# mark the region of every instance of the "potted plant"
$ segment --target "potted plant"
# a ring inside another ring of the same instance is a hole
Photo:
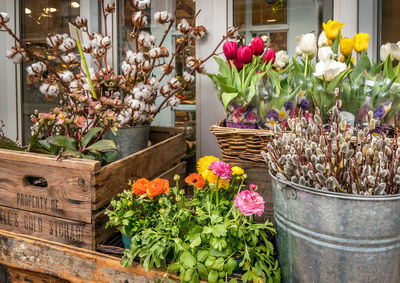
[[[244,181],[246,177],[242,168],[232,167],[212,156],[207,156],[200,159],[198,163],[198,173],[191,173],[184,181],[193,188],[193,196],[189,197],[178,185],[179,176],[175,176],[176,186],[172,188],[170,194],[160,194],[157,204],[158,209],[156,225],[141,230],[133,236],[131,248],[126,250],[121,262],[124,266],[130,266],[137,256],[147,271],[155,267],[167,268],[167,272],[162,279],[167,278],[169,272],[178,274],[182,282],[198,282],[202,279],[211,282],[238,282],[233,273],[238,273],[243,282],[265,280],[280,282],[280,273],[278,264],[274,256],[274,249],[269,237],[275,232],[270,221],[260,224],[253,223],[253,215],[261,215],[264,210],[264,202],[261,196],[256,192],[257,186],[252,184],[249,189],[244,190]],[[130,223],[125,223],[128,228]]]
[[[226,58],[226,61],[218,57],[214,58],[219,66],[219,74],[208,74],[214,83],[216,87],[218,97],[223,104],[227,116],[225,122],[227,127],[240,128],[248,128],[253,129],[258,128],[257,123],[257,114],[256,103],[259,90],[258,88],[263,78],[266,78],[266,70],[275,67],[284,66],[288,57],[283,50],[277,53],[271,48],[265,48],[263,39],[260,37],[255,37],[249,46],[245,45],[238,47],[236,41],[226,41],[223,46],[223,51]]]
[[[169,185],[168,180],[157,178],[151,181],[150,181],[145,178],[140,178],[131,184],[131,191],[125,191],[117,196],[117,199],[112,200],[109,207],[105,212],[109,219],[106,225],[106,230],[109,226],[116,227],[121,233],[124,246],[126,249],[130,249],[132,237],[137,233],[146,228],[153,228],[157,223],[159,216],[160,218],[158,201],[163,194],[169,194]],[[159,186],[161,189],[157,190]]]
[[[144,30],[148,17],[146,10],[151,2],[134,0],[133,5],[132,21],[134,28],[132,34],[135,39],[135,51],[127,50],[120,74],[107,63],[107,54],[112,45],[110,37],[107,32],[107,17],[115,11],[115,2],[106,5],[100,0],[101,12],[105,20],[104,34],[89,31],[86,17],[77,17],[75,24],[70,26],[70,34],[46,34],[47,44],[57,60],[55,66],[30,50],[26,43],[20,40],[7,25],[9,18],[8,13],[0,13],[0,28],[6,30],[18,43],[7,52],[7,57],[17,63],[28,61],[33,63],[25,69],[29,77],[39,85],[40,92],[50,100],[58,100],[61,104],[48,113],[35,112],[32,117],[33,124],[31,140],[27,150],[31,151],[101,160],[107,162],[127,156],[148,146],[149,126],[156,115],[164,108],[178,105],[180,101],[175,94],[194,82],[194,72],[205,73],[204,63],[215,54],[222,41],[208,57],[203,59],[187,58],[185,72],[181,78],[173,75],[175,57],[183,50],[189,39],[194,38],[199,40],[206,35],[206,29],[202,26],[195,26],[196,13],[191,25],[184,19],[176,26],[183,38],[172,52],[163,45],[167,35],[175,24],[175,16],[165,11],[155,12],[154,20],[165,28],[163,37],[158,40]],[[86,64],[85,56],[91,56],[94,64],[92,69]],[[155,99],[159,96],[163,98],[159,105],[155,105]],[[32,16],[28,15],[34,23],[39,24]],[[117,154],[115,143],[120,147]],[[75,55],[77,47],[80,57]],[[235,33],[236,29],[229,32]],[[167,79],[168,83],[162,83]]]
[[[397,282],[400,278],[398,270],[400,248],[398,244],[399,222],[397,215],[400,211],[400,174],[399,167],[400,141],[398,134],[390,136],[376,128],[378,121],[371,110],[367,115],[368,124],[357,129],[357,134],[353,137],[353,130],[338,110],[340,103],[340,99],[333,108],[328,127],[324,127],[318,108],[312,118],[296,117],[287,119],[288,127],[284,132],[279,124],[274,126],[275,137],[266,147],[265,159],[270,169],[274,196],[274,213],[277,226],[277,237],[278,257],[282,267],[282,279],[287,282]]]

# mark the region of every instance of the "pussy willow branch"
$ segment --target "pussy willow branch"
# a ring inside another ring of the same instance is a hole
[[[0,27],[2,27],[19,43],[22,48],[34,58],[39,61],[46,65],[46,66],[58,79],[63,86],[67,91],[68,92],[70,92],[70,90],[68,86],[60,77],[56,69],[43,59],[42,58],[38,56],[27,47],[13,32],[6,24],[0,24]]]
[[[215,55],[218,49],[222,44],[228,37],[228,35],[224,35],[221,40],[218,44],[214,49],[210,55],[204,59],[200,60],[199,59],[196,65],[195,65],[189,73],[191,75],[196,69],[207,61],[213,56]],[[154,116],[158,114],[161,110],[163,106],[172,96],[183,88],[181,83],[181,85],[178,88],[171,92],[162,102],[157,109],[157,110],[154,115]],[[231,33],[235,33],[236,32],[243,27],[241,26],[239,27],[234,29]]]

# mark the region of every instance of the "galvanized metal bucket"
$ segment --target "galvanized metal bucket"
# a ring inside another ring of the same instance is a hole
[[[142,125],[138,126],[124,127],[119,128],[115,136],[111,131],[107,132],[104,136],[105,139],[109,139],[114,141],[119,148],[118,157],[117,155],[117,160],[121,159],[141,150],[147,148],[148,144],[150,129],[150,125]]]
[[[282,269],[282,276],[283,282],[332,283],[358,282],[391,283],[400,282],[400,195],[380,196],[362,196],[328,192],[278,180],[270,173],[272,178],[274,210],[277,232],[277,245],[278,259]]]

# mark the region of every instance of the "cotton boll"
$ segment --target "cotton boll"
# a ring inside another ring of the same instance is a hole
[[[158,47],[156,48],[154,48],[149,51],[149,56],[151,59],[155,59],[160,57],[161,53],[161,49]]]
[[[172,21],[173,20],[173,16],[169,13],[167,11],[163,11],[161,12],[157,12],[154,14],[154,18],[158,24],[164,24]]]
[[[148,8],[149,8],[150,4],[150,0],[132,0],[134,8],[140,10],[144,10]]]
[[[67,55],[62,55],[62,60],[66,62],[64,63],[70,64],[74,64],[78,63],[77,57],[76,57],[74,53],[70,52],[72,53],[65,54]]]
[[[152,77],[148,79],[147,84],[150,86],[154,88],[157,88],[158,86],[158,82],[157,78],[153,77]]]
[[[11,60],[12,60],[14,64],[16,64],[21,63],[23,59],[26,55],[26,54],[22,49],[17,46],[13,46],[11,50],[7,50],[6,57]]]
[[[186,34],[190,30],[190,26],[186,19],[182,19],[180,23],[178,24],[177,28],[182,34]]]
[[[175,77],[173,77],[173,79],[172,77],[168,83],[170,87],[170,88],[175,89],[179,88],[181,84],[177,78]]]
[[[107,49],[111,48],[111,40],[110,36],[106,36],[104,37],[100,40],[100,44],[103,48]]]
[[[68,71],[65,71],[59,74],[61,79],[65,82],[68,83],[72,81],[75,77],[73,73],[72,72],[67,70]]]
[[[187,72],[184,72],[182,77],[184,82],[187,84],[191,84],[194,81],[195,77]]]
[[[165,85],[161,87],[160,91],[161,95],[165,96],[170,92],[170,88],[169,85]]]
[[[0,12],[0,24],[7,24],[5,23],[9,22],[10,18],[8,13],[4,12]]]
[[[70,37],[67,37],[66,39],[65,37],[59,48],[62,52],[66,52],[71,51],[76,47],[76,43],[74,39]]]

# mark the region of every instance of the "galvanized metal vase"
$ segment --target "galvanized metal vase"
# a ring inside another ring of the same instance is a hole
[[[115,136],[111,131],[107,132],[104,136],[105,139],[109,139],[114,141],[119,148],[118,157],[117,155],[117,160],[121,159],[141,150],[147,148],[148,144],[150,129],[150,125],[138,125],[140,126],[123,127],[119,128]]]
[[[282,269],[282,276],[283,282],[331,283],[338,282],[365,283],[369,282],[390,283],[400,282],[400,195],[376,196],[364,196],[327,192],[279,180],[271,175],[272,179],[274,210],[277,232],[277,245],[278,259]]]

